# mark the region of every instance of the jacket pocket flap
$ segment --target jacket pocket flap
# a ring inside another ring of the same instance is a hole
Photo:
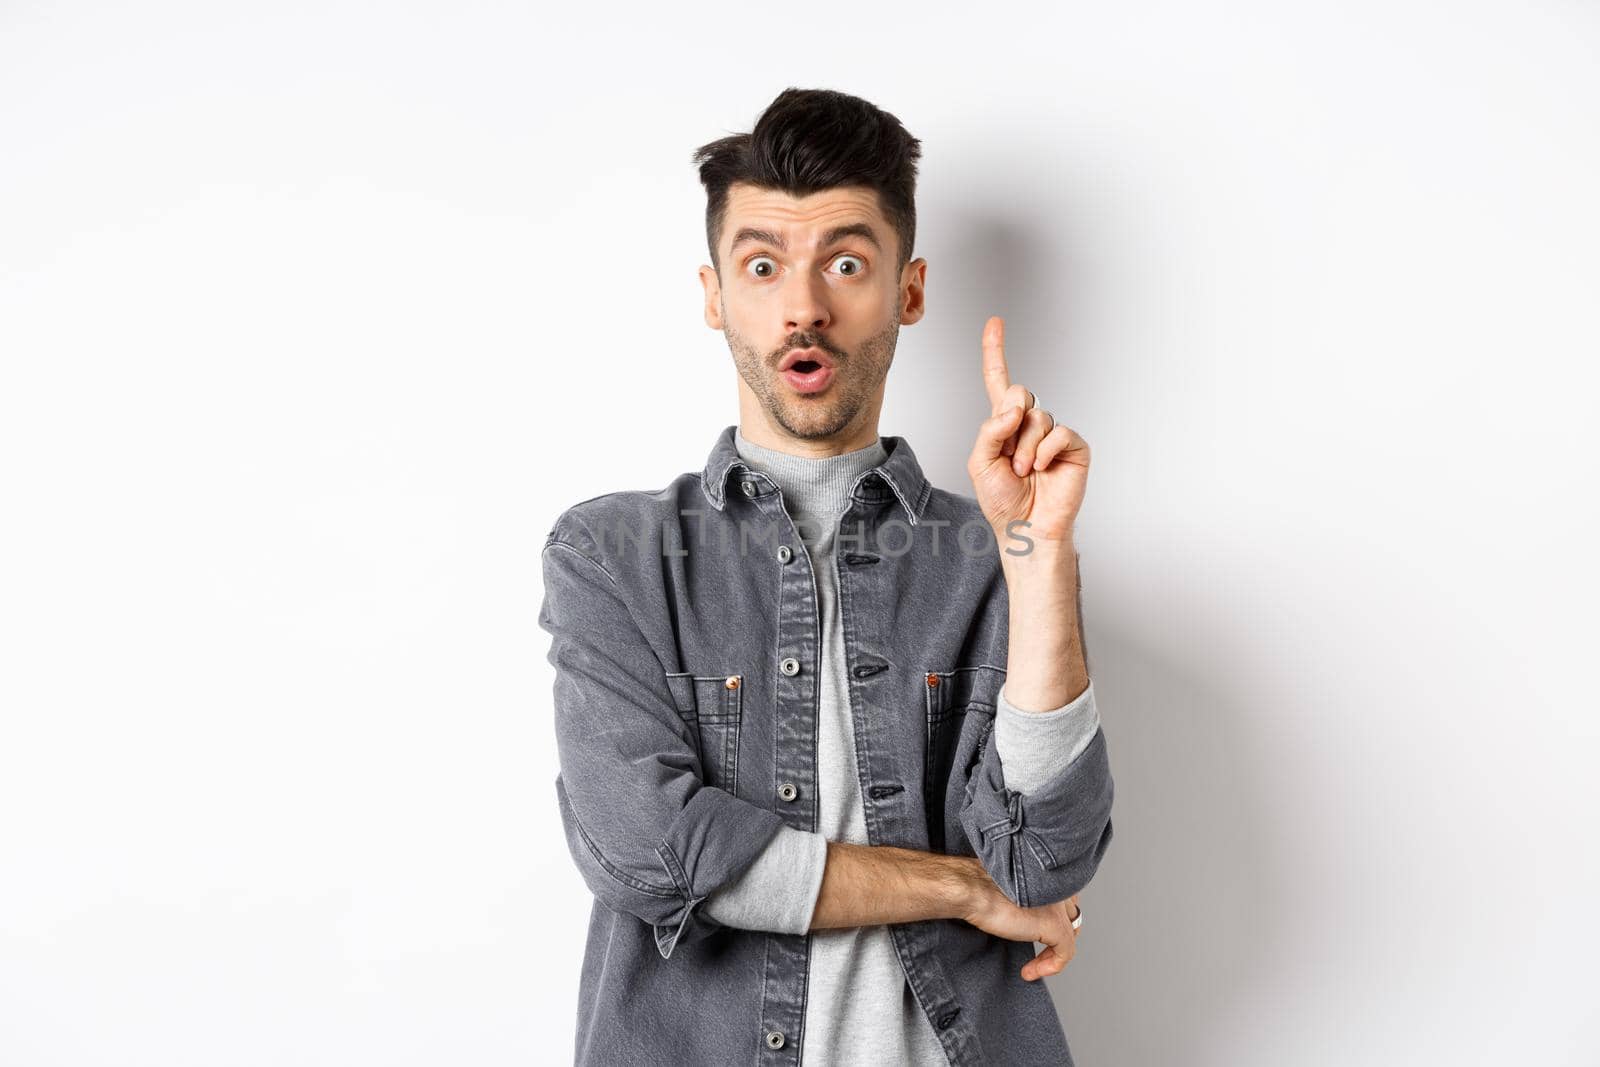
[[[687,720],[697,720],[702,723],[738,722],[742,707],[741,690],[743,682],[743,674],[694,674],[690,672],[667,672],[666,679],[678,711]]]
[[[970,704],[992,712],[1006,677],[1006,669],[991,665],[984,664],[975,666],[927,672],[927,708],[930,721],[937,721],[948,715],[962,713]]]

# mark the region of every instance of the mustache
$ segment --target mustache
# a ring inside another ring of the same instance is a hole
[[[783,346],[776,350],[771,358],[772,365],[777,366],[789,352],[795,349],[802,349],[815,348],[821,350],[831,356],[837,362],[842,362],[849,357],[843,351],[820,339],[811,339],[801,338],[786,342]]]

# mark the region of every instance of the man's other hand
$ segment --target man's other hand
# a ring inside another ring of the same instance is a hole
[[[1076,932],[1071,924],[1079,915],[1078,894],[1051,904],[1029,908],[1019,907],[1002,893],[979,863],[975,859],[969,880],[971,895],[962,919],[992,935],[1008,940],[1041,943],[1046,947],[1021,969],[1021,975],[1025,980],[1032,981],[1060,973],[1074,957]]]

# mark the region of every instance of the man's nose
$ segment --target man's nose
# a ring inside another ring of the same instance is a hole
[[[790,331],[827,328],[831,321],[826,298],[825,283],[818,279],[804,276],[785,287],[786,328]]]

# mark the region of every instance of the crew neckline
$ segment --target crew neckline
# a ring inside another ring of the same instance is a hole
[[[883,463],[888,454],[880,435],[866,446],[833,456],[807,457],[770,448],[750,441],[736,425],[733,443],[740,457],[753,468],[767,474],[778,486],[791,510],[813,518],[832,521],[842,514],[848,504],[850,489],[859,475]]]

